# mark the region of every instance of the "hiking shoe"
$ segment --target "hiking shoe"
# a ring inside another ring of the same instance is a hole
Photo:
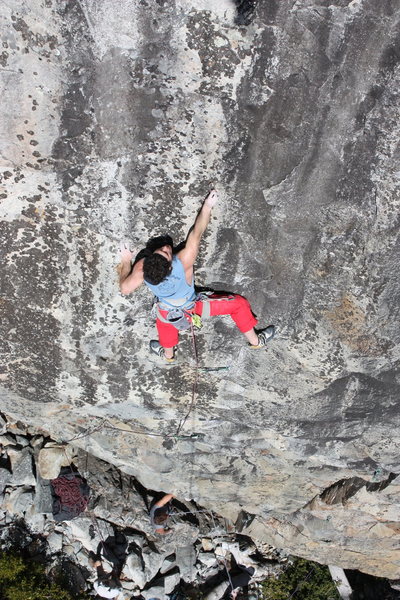
[[[268,342],[274,337],[275,333],[275,328],[272,324],[265,329],[259,332],[258,335],[258,339],[259,343],[257,345],[253,345],[249,344],[250,348],[255,349],[259,349],[265,347]]]
[[[171,358],[166,358],[164,349],[157,340],[151,340],[150,343],[150,350],[157,355],[162,358],[168,363],[172,363],[175,362],[175,356]]]

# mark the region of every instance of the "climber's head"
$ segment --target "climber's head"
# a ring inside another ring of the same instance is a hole
[[[162,256],[167,259],[170,264],[172,260],[172,246],[168,244],[165,244],[160,248],[154,251],[154,254],[158,254]]]
[[[169,245],[165,245],[156,250],[150,255],[145,257],[143,264],[143,275],[145,280],[151,284],[156,285],[162,282],[167,277],[171,270],[172,252],[172,247]]]
[[[146,243],[146,252],[148,253],[143,262],[143,271],[144,279],[151,284],[156,285],[162,282],[167,276],[171,270],[171,266],[173,251],[173,241],[170,235],[165,235],[152,238]]]
[[[154,522],[158,525],[165,523],[168,517],[168,513],[166,512],[155,516],[154,518]]]

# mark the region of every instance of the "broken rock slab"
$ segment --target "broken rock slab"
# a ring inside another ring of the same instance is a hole
[[[6,469],[2,468],[0,468],[0,492],[1,494],[10,481],[12,476],[11,472]]]
[[[29,447],[25,447],[21,450],[15,450],[11,448],[7,451],[11,462],[12,476],[10,482],[11,485],[16,486],[30,486],[34,487],[36,484],[36,480],[33,471],[32,455]]]
[[[17,444],[22,446],[24,447],[29,445],[29,440],[24,436],[20,435],[16,435],[16,440]]]
[[[187,545],[176,549],[176,561],[179,566],[181,576],[185,581],[189,582],[193,582],[196,576],[196,571],[195,565],[197,557],[195,549],[193,545]]]
[[[166,574],[164,578],[164,588],[165,594],[171,594],[175,588],[176,588],[180,581],[180,572],[170,574]]]
[[[208,552],[209,553],[201,552],[199,553],[198,559],[202,564],[208,568],[210,568],[214,567],[217,562],[217,559],[214,553]]]
[[[151,581],[155,577],[164,561],[165,554],[158,554],[153,551],[147,546],[142,552],[142,556],[145,564],[145,568],[144,570],[146,582]]]
[[[14,437],[8,433],[5,433],[0,435],[0,446],[6,447],[9,446],[15,446],[17,445],[16,441]]]
[[[49,442],[45,447],[40,450],[38,460],[38,467],[40,475],[45,479],[54,479],[58,477],[61,467],[70,465],[76,453],[72,446],[62,446]]]
[[[135,552],[131,552],[128,556],[126,560],[122,571],[122,575],[127,578],[133,582],[141,589],[144,587],[147,581],[144,570],[142,560]]]
[[[141,594],[145,600],[164,600],[165,596],[165,591],[163,586],[154,586],[147,590],[142,590]]]
[[[214,546],[213,541],[209,538],[202,538],[201,541],[202,547],[205,552],[209,552],[214,550]]]
[[[58,553],[62,551],[63,547],[63,535],[60,533],[53,531],[47,537],[47,541],[51,554]]]
[[[46,519],[44,514],[36,512],[35,503],[34,500],[32,504],[28,509],[25,514],[25,521],[31,531],[39,534],[43,533],[45,527]]]
[[[1,435],[6,432],[7,428],[7,423],[4,418],[0,415],[0,435]]]
[[[7,511],[10,515],[14,515],[23,516],[26,511],[32,506],[33,502],[33,494],[31,491],[27,491],[22,487],[18,487],[5,494],[2,508]]]
[[[73,542],[79,541],[86,550],[96,552],[98,544],[103,540],[106,540],[108,536],[113,536],[113,529],[110,523],[97,519],[93,521],[88,517],[77,517],[67,523],[65,527],[65,535]]]
[[[50,482],[44,479],[38,474],[36,482],[36,491],[34,503],[35,503],[35,508],[37,513],[43,513],[52,514],[53,499],[52,498]]]

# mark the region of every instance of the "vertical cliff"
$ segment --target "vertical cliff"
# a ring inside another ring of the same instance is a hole
[[[1,229],[3,252],[1,311],[3,357],[1,411],[63,441],[70,440],[95,456],[110,461],[151,489],[172,490],[237,522],[237,528],[302,556],[391,577],[399,576],[399,511],[399,284],[398,271],[399,7],[395,1],[354,0],[267,2],[130,0],[108,1],[14,0],[2,6],[3,39],[0,60],[3,87],[1,129]],[[161,365],[148,354],[148,340],[155,337],[150,294],[143,288],[127,299],[118,294],[116,271],[118,241],[129,238],[139,248],[151,235],[169,232],[177,242],[184,238],[210,184],[217,186],[222,197],[203,241],[197,267],[197,284],[245,294],[263,326],[275,322],[279,334],[266,352],[251,353],[228,317],[208,321],[196,338],[201,367],[227,367],[218,371],[201,371],[197,397],[192,404],[194,365],[190,338],[183,336],[177,366]]]

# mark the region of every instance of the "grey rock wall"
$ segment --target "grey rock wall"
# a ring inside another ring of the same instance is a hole
[[[70,446],[58,446],[40,436],[31,436],[10,422],[7,434],[0,436],[0,542],[2,550],[11,548],[13,539],[18,548],[28,550],[33,538],[40,536],[43,557],[50,573],[60,568],[65,576],[71,569],[78,574],[78,580],[72,587],[73,592],[93,590],[93,584],[97,577],[90,552],[102,552],[101,542],[113,545],[112,537],[118,532],[125,535],[125,557],[122,573],[122,591],[116,600],[126,600],[140,595],[145,598],[166,598],[180,585],[196,589],[202,594],[212,593],[217,584],[221,584],[223,594],[229,584],[227,571],[237,563],[253,567],[252,590],[257,598],[258,583],[269,577],[278,575],[287,559],[273,548],[263,543],[256,545],[248,537],[237,535],[231,524],[211,511],[204,510],[193,502],[173,500],[172,513],[168,520],[171,531],[166,535],[158,535],[150,523],[149,508],[158,497],[144,488],[133,478],[107,463]],[[70,521],[71,513],[54,506],[50,480],[59,476],[61,455],[68,474],[79,468],[79,477],[84,477],[90,494],[88,506]],[[104,563],[104,569],[109,572],[111,566]],[[55,463],[55,473],[50,472]],[[67,577],[71,587],[71,577]]]
[[[2,163],[1,222],[4,255],[1,300],[3,361],[1,409],[11,417],[59,440],[68,440],[136,477],[147,488],[171,491],[231,518],[255,537],[307,557],[394,578],[399,576],[399,381],[398,175],[399,103],[399,6],[391,0],[265,2],[126,0],[116,3],[101,1],[11,0],[2,6],[2,71],[1,159]],[[228,317],[209,321],[196,337],[201,366],[227,370],[201,372],[196,401],[192,406],[194,367],[190,338],[183,335],[178,365],[161,366],[148,355],[148,341],[156,335],[150,314],[152,298],[144,289],[125,299],[118,292],[116,270],[118,241],[129,238],[139,248],[152,235],[168,231],[177,242],[183,239],[210,184],[218,188],[222,196],[203,242],[197,266],[197,283],[245,294],[263,326],[274,321],[280,334],[266,352],[251,353]],[[340,502],[325,501],[344,487]]]

